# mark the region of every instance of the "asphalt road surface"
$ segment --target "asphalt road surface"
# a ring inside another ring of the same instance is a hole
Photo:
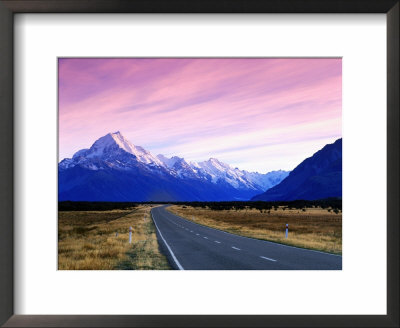
[[[165,205],[151,209],[152,218],[155,224],[160,245],[173,267],[180,270],[342,270],[342,256],[283,245],[276,243],[239,236],[197,224],[182,218],[167,211]]]

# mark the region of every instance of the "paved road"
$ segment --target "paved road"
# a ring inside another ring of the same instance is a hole
[[[175,269],[186,270],[342,270],[342,257],[337,255],[303,249],[255,239],[243,237],[203,226],[184,219],[167,211],[165,205],[151,209],[152,218],[156,226],[158,240],[164,252]]]

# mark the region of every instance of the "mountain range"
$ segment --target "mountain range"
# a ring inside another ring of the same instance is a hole
[[[212,201],[247,200],[275,186],[288,176],[289,172],[280,170],[264,174],[242,170],[235,168],[214,158],[201,162],[191,162],[177,156],[170,158],[160,154],[155,156],[140,146],[135,146],[119,132],[106,134],[100,138],[88,149],[82,149],[75,153],[72,158],[63,159],[58,165],[59,201],[67,200],[76,201]]]
[[[320,150],[311,157],[306,159],[302,162],[283,180],[278,184],[265,192],[252,198],[252,200],[274,201],[283,200],[289,201],[302,199],[305,200],[313,200],[334,197],[342,197],[342,139],[340,138],[332,144],[327,144]]]

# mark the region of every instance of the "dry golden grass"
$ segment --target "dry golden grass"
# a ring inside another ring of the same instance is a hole
[[[151,207],[145,205],[129,210],[97,211],[81,211],[59,212],[58,231],[58,270],[97,270],[130,269],[142,270],[147,269],[171,269],[165,256],[160,253],[154,226],[149,214]],[[132,244],[129,244],[129,226],[133,227],[132,238]]]
[[[304,211],[295,209],[285,209],[281,206],[275,211],[274,209],[262,213],[258,210],[254,209],[237,210],[226,210],[218,211],[207,208],[195,208],[188,206],[181,206],[175,205],[167,208],[168,210],[194,222],[232,233],[244,236],[277,242],[289,245],[340,254],[342,253],[342,213],[336,214],[332,211],[328,212],[328,210],[319,208],[308,208]],[[288,239],[285,238],[285,225],[289,223],[289,232]]]

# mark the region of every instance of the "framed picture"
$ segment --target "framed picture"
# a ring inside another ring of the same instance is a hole
[[[282,2],[210,3],[93,1],[86,3],[63,1],[0,1],[1,33],[1,123],[1,221],[0,322],[5,326],[199,326],[398,326],[398,275],[399,117],[398,87],[399,1],[303,2],[290,0]]]
[[[342,270],[342,265],[342,115],[342,58],[225,58],[221,57],[185,58],[70,58],[58,58],[59,149],[58,180],[58,270],[164,270],[168,269],[193,270]]]

